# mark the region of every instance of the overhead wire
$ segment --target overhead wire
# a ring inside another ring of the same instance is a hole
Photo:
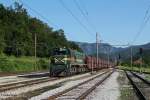
[[[21,0],[18,0],[32,11],[36,13],[38,15],[43,19],[48,22],[48,23],[52,25],[56,28],[59,29],[59,27],[51,21],[44,16],[40,13],[31,7],[26,3]]]
[[[148,16],[150,8],[150,5],[149,5],[147,10],[146,11],[142,22],[139,29],[132,42],[131,41],[131,45],[134,44],[134,43],[141,34],[143,31],[145,27],[150,19],[150,15]]]
[[[60,29],[58,25],[55,24],[44,16],[40,13],[39,12],[32,8],[26,3],[21,0],[18,0],[27,7],[38,15],[42,18],[46,20],[45,21],[49,22],[49,24],[53,25],[55,28]],[[65,32],[65,35],[66,33],[69,37],[70,34]]]
[[[96,31],[96,27],[91,23],[91,19],[90,21],[87,15],[87,14],[85,14],[77,0],[73,0],[76,6],[85,19],[89,25],[94,31]],[[87,13],[87,9],[86,12]],[[96,33],[97,32],[95,32],[95,33]]]
[[[83,0],[80,0],[80,4],[86,15],[88,15],[89,14],[83,2]]]
[[[58,0],[60,3],[70,14],[80,25],[81,26],[83,27],[85,31],[86,31],[91,35],[93,35],[85,25],[76,17],[73,13],[66,5],[63,1],[64,0]]]
[[[87,8],[86,10],[84,4],[83,6],[83,1],[82,3],[77,1],[78,0],[73,0],[76,6],[80,12],[87,22],[88,24],[95,33],[97,33],[97,29],[96,28],[92,22],[92,20],[88,18],[88,13]],[[101,42],[101,40],[97,40],[100,42]],[[101,35],[99,33],[98,33],[98,35]],[[99,37],[101,36],[99,36],[97,36]]]
[[[21,3],[33,12],[40,16],[40,17],[51,25],[55,27],[56,29],[60,29],[60,27],[52,22],[52,21],[48,19],[36,10],[31,7],[26,3],[21,0],[13,0]],[[70,35],[70,34],[65,32],[65,34]]]

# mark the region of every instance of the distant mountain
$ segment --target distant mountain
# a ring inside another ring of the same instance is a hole
[[[79,46],[87,55],[91,55],[96,53],[96,43],[92,43],[80,42],[75,42],[78,46],[79,44]],[[119,51],[124,49],[122,48],[117,48],[112,46],[107,43],[102,43],[98,44],[99,48],[98,52],[99,50],[99,53],[106,54],[108,53],[109,50],[110,55],[112,53],[119,52]]]
[[[126,60],[130,58],[131,56],[131,47],[132,49],[132,54],[133,56],[137,55],[138,52],[139,54],[139,49],[142,48],[143,48],[143,53],[144,51],[149,52],[145,50],[150,49],[150,43],[146,43],[148,44],[140,45],[136,45],[125,48],[117,52],[113,53],[113,55],[119,55],[120,53],[121,59]]]
[[[143,54],[144,58],[146,61],[147,62],[148,62],[145,57],[148,57],[146,58],[150,59],[150,43],[149,43],[142,45],[136,45],[124,48],[119,47],[119,48],[109,45],[111,44],[106,43],[102,43],[100,44],[99,45],[99,56],[103,58],[107,58],[108,50],[111,52],[109,52],[110,56],[110,59],[114,59],[114,58],[118,59],[119,58],[119,54],[120,56],[122,61],[126,61],[128,60],[129,62],[131,55],[131,47],[132,49],[132,54],[134,59],[139,57],[139,48],[143,48],[143,52],[144,52]],[[88,55],[96,55],[96,43],[92,43],[80,42],[74,42]]]

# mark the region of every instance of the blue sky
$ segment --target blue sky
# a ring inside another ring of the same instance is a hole
[[[22,1],[52,22],[51,24],[34,12],[25,5],[24,6],[27,10],[31,16],[36,17],[42,20],[50,26],[54,27],[54,29],[62,28],[65,31],[67,39],[70,40],[84,42],[95,42],[95,32],[98,32],[101,40],[103,41],[101,42],[106,42],[112,44],[112,45],[117,44],[126,44],[131,43],[135,37],[143,20],[145,13],[148,8],[150,4],[150,0],[76,0],[80,5],[82,9],[87,16],[88,18],[95,28],[94,30],[87,22],[84,17],[76,6],[74,1],[72,0],[62,0],[73,13],[90,31],[90,33],[87,33],[87,32],[70,14],[60,3],[59,0],[22,0]],[[143,31],[134,43],[135,44],[142,44],[150,42],[150,22],[148,22]],[[0,4],[1,3],[7,6],[11,5],[15,0],[0,0]],[[58,26],[59,27],[56,27],[52,24],[53,23]],[[87,12],[88,14],[85,13]]]

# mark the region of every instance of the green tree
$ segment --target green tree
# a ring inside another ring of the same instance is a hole
[[[56,47],[66,47],[76,49],[81,51],[81,50],[75,43],[71,42],[70,42],[66,39],[64,30],[62,29],[56,30],[54,31],[52,27],[48,26],[47,24],[36,18],[31,18],[33,17],[29,16],[25,8],[23,8],[23,5],[16,2],[15,2],[13,6],[8,7],[4,7],[1,3],[0,8],[0,43],[1,41],[0,48],[0,53],[4,52],[4,53],[8,55],[23,56],[34,56],[34,49],[35,42],[34,44],[35,37],[35,33],[37,37],[37,56],[42,57],[49,57],[50,55],[51,50]]]

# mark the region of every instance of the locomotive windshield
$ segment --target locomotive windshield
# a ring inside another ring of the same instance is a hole
[[[53,55],[67,55],[68,54],[68,50],[66,49],[58,48],[60,49],[56,49],[53,51]]]

